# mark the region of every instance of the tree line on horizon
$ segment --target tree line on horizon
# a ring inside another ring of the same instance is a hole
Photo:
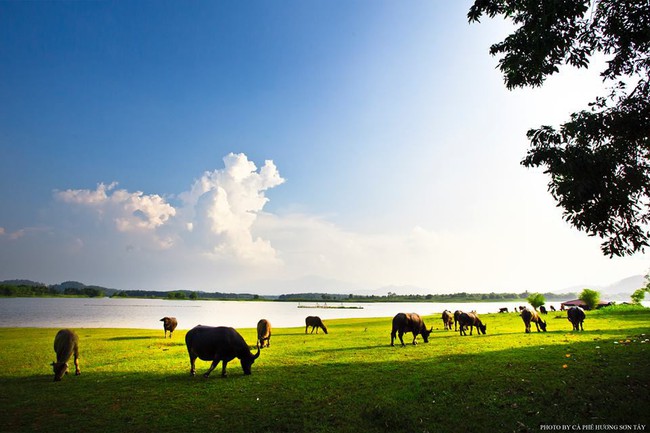
[[[283,294],[279,296],[196,291],[190,290],[159,291],[153,290],[122,290],[106,288],[98,286],[88,286],[82,283],[71,281],[53,285],[47,285],[27,280],[8,280],[0,282],[0,296],[7,297],[35,297],[58,296],[102,297],[135,298],[158,298],[176,300],[218,299],[227,300],[272,300],[296,302],[325,302],[329,301],[342,302],[377,302],[381,301],[400,302],[470,302],[493,301],[508,301],[525,300],[532,294],[527,291],[516,293],[473,293],[463,292],[443,294],[430,294],[424,295],[418,294],[400,295],[392,292],[382,295],[331,294],[319,292],[291,294]],[[556,294],[548,292],[543,294],[545,298],[551,301],[560,301],[576,296],[575,293]]]

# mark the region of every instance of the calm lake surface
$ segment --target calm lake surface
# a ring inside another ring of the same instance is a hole
[[[472,303],[320,303],[232,301],[179,301],[155,299],[75,298],[0,298],[0,327],[111,328],[162,329],[161,317],[174,315],[178,320],[178,329],[190,329],[199,324],[213,326],[231,326],[237,328],[254,328],[260,318],[268,319],[274,328],[299,327],[304,326],[304,318],[309,315],[319,315],[323,320],[339,318],[391,317],[400,312],[415,312],[423,316],[440,313],[446,309],[453,311],[457,309],[482,313],[498,312],[499,308],[507,307],[511,310],[522,302]],[[316,305],[356,307],[361,308],[303,308]],[[438,327],[443,325],[437,321],[426,325]],[[546,305],[559,308],[559,302]]]

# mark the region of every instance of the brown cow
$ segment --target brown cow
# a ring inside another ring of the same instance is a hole
[[[305,320],[306,325],[305,329],[305,333],[307,333],[308,327],[312,326],[311,327],[311,333],[313,334],[314,330],[316,330],[317,335],[318,333],[318,329],[320,328],[326,333],[324,334],[328,334],[327,328],[326,327],[319,316],[308,316]]]
[[[579,307],[574,306],[568,310],[567,315],[568,320],[572,323],[574,332],[580,330],[584,331],[583,326],[583,322],[585,318],[585,313],[583,309]]]
[[[445,331],[446,330],[451,330],[451,327],[454,322],[453,318],[453,314],[449,310],[445,310],[442,314],[442,319]]]
[[[471,336],[472,334],[473,327],[476,327],[478,335],[482,334],[486,335],[486,325],[482,323],[480,319],[476,313],[467,313],[461,312],[457,320],[460,328],[460,336],[467,335],[465,327],[469,326]]]
[[[54,350],[56,353],[57,360],[51,364],[53,368],[54,376],[54,381],[59,381],[62,379],[63,375],[68,373],[68,361],[72,355],[74,355],[75,375],[80,375],[79,363],[78,360],[79,356],[78,337],[74,331],[67,329],[62,329],[56,334],[54,342]]]
[[[534,322],[536,326],[538,332],[540,332],[540,327],[544,333],[546,330],[546,323],[540,316],[537,311],[527,308],[522,311],[521,316],[525,324],[525,332],[530,334],[531,330],[531,322]]]
[[[397,333],[398,335],[402,346],[405,346],[403,339],[403,334],[409,332],[413,333],[413,345],[417,344],[416,339],[418,335],[421,335],[425,343],[428,343],[428,338],[433,328],[427,330],[424,322],[418,314],[414,313],[398,313],[393,319],[392,323],[391,340],[391,346],[394,346],[394,340]]]
[[[167,331],[169,331],[169,338],[171,338],[173,332],[176,328],[178,323],[177,324],[177,319],[174,317],[165,317],[159,320],[165,323],[163,323],[165,334],[165,339],[166,337]]]
[[[459,317],[462,313],[462,311],[460,310],[456,310],[454,313],[454,328],[455,332],[457,330],[457,326]]]
[[[260,348],[264,348],[264,341],[266,341],[266,347],[270,347],[271,329],[270,322],[265,319],[262,319],[258,322],[257,326],[258,344]]]

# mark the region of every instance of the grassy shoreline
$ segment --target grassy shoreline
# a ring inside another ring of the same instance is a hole
[[[53,360],[52,342],[57,329],[35,328],[1,328],[0,371],[0,422],[2,432],[70,431],[107,432],[227,431],[232,432],[461,432],[540,431],[540,424],[589,425],[649,424],[648,410],[650,376],[650,309],[615,308],[588,313],[584,332],[573,332],[563,313],[550,313],[547,317],[549,332],[525,334],[523,324],[517,315],[489,314],[480,316],[488,326],[488,335],[461,337],[453,331],[444,331],[438,315],[424,317],[428,327],[435,326],[429,343],[390,348],[390,318],[328,320],[329,335],[304,334],[304,327],[275,329],[270,348],[264,348],[251,376],[244,376],[236,359],[228,365],[228,378],[191,376],[184,341],[185,331],[177,331],[172,339],[162,339],[162,330],[79,328],[82,376],[67,375],[62,382],[54,383],[49,363]],[[239,329],[249,345],[255,343],[254,329]],[[197,361],[197,373],[206,371],[210,363]]]

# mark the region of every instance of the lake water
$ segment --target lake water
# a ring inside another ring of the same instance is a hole
[[[458,309],[480,313],[498,312],[499,308],[507,307],[511,310],[522,302],[472,303],[318,303],[318,305],[356,307],[363,307],[358,309],[322,308],[303,308],[317,303],[232,301],[179,301],[156,299],[81,298],[0,298],[0,327],[111,328],[162,329],[161,317],[174,315],[178,320],[178,329],[190,329],[199,324],[213,326],[231,326],[237,328],[254,328],[261,317],[269,320],[274,328],[299,327],[304,326],[304,318],[309,315],[319,315],[323,320],[339,318],[391,317],[400,312],[415,312],[424,317],[447,310],[454,311]],[[438,327],[443,325],[437,321],[426,325]],[[559,302],[547,304],[559,307]]]

